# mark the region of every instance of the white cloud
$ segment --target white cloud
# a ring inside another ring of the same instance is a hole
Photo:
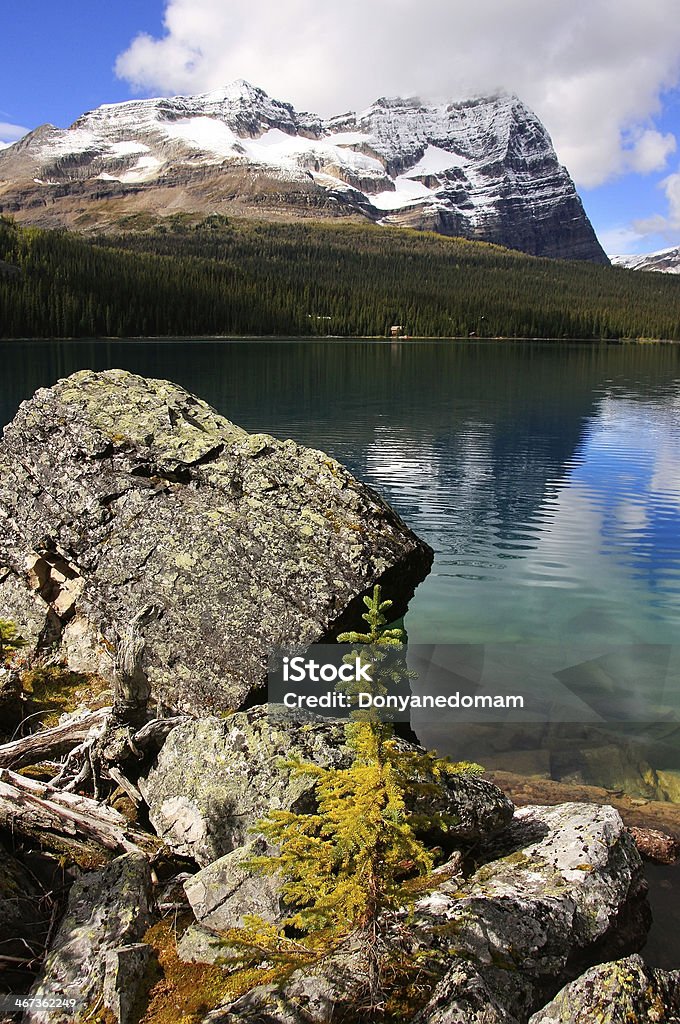
[[[668,236],[673,241],[677,241],[677,235],[680,230],[680,170],[664,178],[659,184],[665,195],[667,203],[667,215],[657,214],[649,218],[633,221],[633,229],[642,234],[659,234]]]
[[[0,121],[0,149],[6,148],[13,143],[25,135],[29,130],[28,128],[10,123]]]
[[[677,145],[676,139],[671,133],[663,134],[654,130],[647,129],[633,133],[629,148],[625,151],[627,166],[631,171],[644,174],[664,169],[671,153],[675,152]]]
[[[626,226],[617,226],[598,232],[598,238],[606,253],[610,255],[622,255],[636,252],[645,235]]]
[[[674,139],[653,129],[661,92],[677,84],[680,72],[680,26],[676,0],[656,0],[644,5],[637,0],[491,0],[431,0],[425,8],[407,0],[346,0],[341,7],[312,0],[199,0],[166,0],[164,36],[138,35],[118,58],[116,72],[141,92],[204,92],[242,76],[299,108],[329,114],[366,106],[379,96],[400,94],[455,98],[503,87],[515,92],[537,111],[553,136],[559,154],[581,186],[593,186],[627,170],[658,170],[676,144]]]

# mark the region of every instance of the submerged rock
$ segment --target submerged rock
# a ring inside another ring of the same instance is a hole
[[[250,831],[269,810],[279,809],[300,812],[313,809],[314,778],[296,775],[286,763],[291,757],[326,767],[347,767],[353,756],[345,744],[344,724],[311,716],[293,729],[288,719],[278,717],[267,704],[222,719],[214,717],[189,721],[177,727],[170,734],[147,778],[138,782],[149,808],[150,821],[163,841],[178,854],[191,857],[204,867],[252,839]],[[445,780],[445,798],[437,803],[436,811],[456,813],[458,823],[437,839],[448,842],[475,840],[501,830],[512,818],[513,805],[497,787],[480,778],[453,775]]]
[[[676,837],[656,829],[644,828],[634,826],[629,829],[638,850],[643,858],[658,864],[672,864],[680,858],[680,840]]]
[[[305,645],[330,637],[360,619],[362,593],[381,581],[398,617],[431,564],[432,552],[377,495],[328,455],[262,434],[251,435],[175,384],[114,370],[97,373],[85,370],[40,391],[22,406],[0,442],[0,616],[14,619],[36,647],[57,644],[74,670],[110,672],[112,643],[138,615],[144,623],[145,669],[157,700],[198,715],[241,707],[264,681],[268,654],[275,645]]]
[[[601,964],[592,968],[561,990],[551,1002],[530,1018],[530,1024],[680,1024],[680,971],[668,972],[648,967],[640,956],[634,955],[618,961]]]

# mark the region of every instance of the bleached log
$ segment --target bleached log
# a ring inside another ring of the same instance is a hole
[[[66,849],[73,853],[77,859],[85,853],[103,856],[141,850],[147,853],[157,853],[162,844],[156,837],[142,831],[128,821],[115,809],[74,793],[56,790],[47,785],[25,777],[5,768],[0,770],[0,827],[27,835],[49,848],[62,852]]]
[[[92,712],[77,720],[68,722],[18,739],[0,746],[0,768],[9,768],[16,769],[48,760],[54,760],[64,755],[89,736],[92,729],[97,729],[104,725],[111,714],[111,708],[107,707]]]

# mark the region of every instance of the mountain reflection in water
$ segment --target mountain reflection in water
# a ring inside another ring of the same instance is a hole
[[[675,346],[578,344],[264,339],[232,341],[0,342],[4,372],[0,396],[0,423],[9,421],[23,398],[77,369],[119,366],[149,376],[171,378],[202,397],[245,429],[288,437],[330,453],[382,493],[410,525],[436,549],[433,572],[418,590],[405,621],[411,642],[474,645],[482,659],[490,644],[531,654],[533,671],[545,673],[545,687],[558,678],[611,708],[612,722],[603,730],[581,725],[457,725],[453,718],[413,721],[421,740],[457,757],[473,757],[492,766],[623,788],[642,796],[663,793],[680,801],[680,746],[673,718],[652,712],[659,694],[680,694],[675,644],[680,624],[680,350]],[[620,720],[616,707],[633,707],[640,698],[645,705],[644,721]],[[570,667],[592,659],[587,674],[569,680]],[[644,777],[649,763],[664,777]],[[540,667],[540,649],[552,652]]]

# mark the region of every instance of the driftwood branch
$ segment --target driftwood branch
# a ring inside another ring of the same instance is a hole
[[[69,850],[78,861],[85,855],[101,859],[124,852],[142,850],[147,853],[156,853],[162,846],[157,838],[138,829],[114,809],[88,798],[73,793],[60,791],[15,773],[8,769],[0,769],[0,827],[19,832],[39,841],[45,847],[62,852]]]
[[[0,746],[0,768],[11,768],[16,769],[48,760],[54,760],[67,754],[79,743],[86,739],[92,730],[101,728],[110,716],[112,708],[105,708],[92,712],[77,720],[38,732]]]
[[[0,746],[0,768],[10,768],[14,770],[48,761],[52,762],[68,756],[72,751],[93,737],[102,733],[110,722],[112,709],[107,707],[89,713],[81,718],[23,737]],[[152,719],[131,735],[132,741],[135,748],[143,754],[154,754],[162,745],[172,729],[188,720],[186,715],[163,719]]]

